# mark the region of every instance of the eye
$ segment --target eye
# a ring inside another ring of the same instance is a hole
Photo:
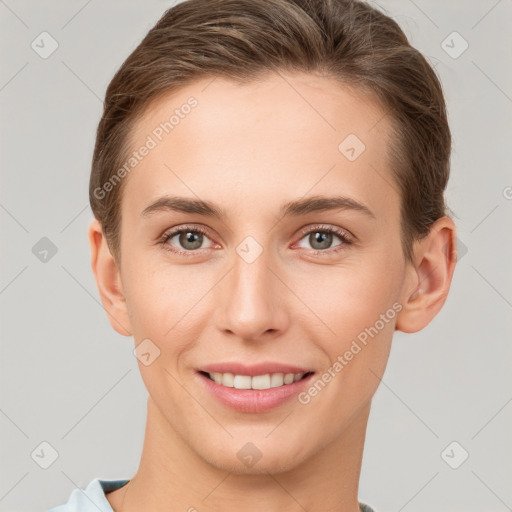
[[[329,226],[315,226],[302,232],[302,236],[301,241],[305,239],[311,246],[315,254],[330,254],[345,249],[353,243],[353,237],[346,231],[340,228]],[[333,241],[336,237],[342,242],[332,248]]]
[[[208,239],[206,232],[203,228],[196,226],[184,226],[166,233],[165,233],[159,242],[165,250],[184,255],[192,255],[198,252],[198,249],[203,249],[203,243]]]
[[[324,225],[306,229],[302,231],[301,241],[305,239],[311,245],[313,254],[324,255],[332,254],[347,248],[353,243],[353,236],[345,230],[336,227]],[[210,240],[205,229],[199,226],[183,226],[166,233],[165,233],[159,241],[165,250],[178,254],[188,256],[193,256],[206,247],[204,246],[205,240]],[[333,247],[333,242],[336,238],[341,242]]]

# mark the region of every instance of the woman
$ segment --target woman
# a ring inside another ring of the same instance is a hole
[[[455,265],[455,226],[445,212],[444,193],[449,174],[450,134],[440,82],[423,56],[411,46],[395,21],[363,2],[343,0],[188,0],[168,10],[124,63],[107,89],[104,112],[98,128],[90,185],[90,203],[96,219],[89,228],[93,269],[103,304],[114,329],[134,339],[139,368],[149,394],[145,440],[138,472],[129,480],[94,480],[85,491],[75,490],[67,503],[52,512],[93,510],[122,512],[160,510],[216,511],[245,510],[372,511],[371,507],[358,501],[358,484],[370,403],[385,370],[394,331],[418,332],[432,320],[446,301]]]

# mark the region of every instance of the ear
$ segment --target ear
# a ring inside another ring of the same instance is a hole
[[[427,236],[414,243],[413,252],[413,262],[409,263],[408,274],[405,283],[401,300],[402,309],[397,317],[395,329],[408,333],[417,332],[427,326],[440,310],[445,303],[450,287],[457,257],[456,246],[456,229],[452,220],[447,217],[442,217],[433,224]]]
[[[126,336],[131,336],[131,324],[124,295],[120,274],[118,267],[111,253],[103,233],[102,226],[98,220],[94,220],[89,227],[88,233],[91,251],[91,264],[100,295],[101,300],[110,322],[113,328],[120,334]]]

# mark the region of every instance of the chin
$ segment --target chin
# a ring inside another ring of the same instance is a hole
[[[262,475],[283,473],[294,469],[307,459],[307,454],[304,449],[304,443],[299,443],[300,449],[292,445],[286,446],[281,439],[272,441],[263,437],[258,441],[255,436],[244,436],[244,439],[255,439],[255,442],[247,441],[242,442],[232,439],[222,447],[217,445],[212,452],[212,445],[208,446],[205,451],[197,451],[198,455],[204,459],[208,464],[221,470],[240,475]]]
[[[211,460],[210,459],[206,459],[209,464],[223,471],[225,471],[239,475],[263,475],[284,473],[293,469],[298,465],[298,461],[291,459],[284,459],[278,456],[274,456],[270,457],[263,457],[252,466],[245,464],[232,457],[222,459],[217,457]]]

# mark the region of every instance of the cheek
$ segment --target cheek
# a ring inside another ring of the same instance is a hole
[[[403,272],[399,264],[390,265],[383,261],[372,263],[353,262],[348,261],[337,267],[320,267],[313,273],[309,268],[291,278],[294,292],[307,307],[312,323],[321,327],[329,337],[338,340],[348,340],[357,336],[363,329],[372,325],[391,309],[389,316],[394,320],[394,312],[393,305],[400,296],[401,284],[403,280]]]
[[[194,348],[194,341],[203,327],[201,319],[204,315],[204,311],[198,302],[207,289],[206,282],[201,283],[201,278],[193,271],[191,266],[173,267],[159,263],[150,264],[147,260],[143,266],[136,263],[135,259],[125,266],[128,276],[125,291],[132,321],[133,334],[136,346],[151,340],[150,348],[151,356],[158,354],[147,366],[141,358],[138,364],[141,376],[150,396],[155,404],[167,404],[162,411],[178,406],[188,408],[187,397],[179,383],[183,380],[179,370],[186,360],[186,355]],[[190,415],[197,413],[191,406]]]
[[[302,329],[309,330],[309,337],[326,356],[325,380],[329,381],[327,387],[331,390],[325,394],[324,404],[343,398],[352,410],[372,396],[385,369],[389,354],[397,315],[402,306],[398,301],[402,277],[402,270],[398,259],[393,266],[390,261],[374,260],[372,264],[346,266],[315,273],[315,276],[305,273],[295,282],[298,284],[297,293],[315,314],[317,318],[309,312],[305,313]],[[317,387],[323,389],[321,382]]]
[[[401,306],[395,299],[395,294],[389,291],[391,286],[388,280],[382,282],[380,286],[361,278],[345,279],[326,279],[323,298],[316,294],[310,296],[312,306],[322,320],[322,333],[311,330],[310,338],[325,355],[326,364],[299,399],[300,403],[307,405],[311,417],[329,417],[331,421],[327,428],[333,436],[337,434],[340,425],[345,425],[364,407],[368,404],[375,392],[384,373],[389,355],[396,317]]]
[[[126,266],[126,280],[125,293],[130,314],[135,338],[152,336],[156,339],[164,340],[172,336],[173,330],[178,328],[182,322],[190,323],[190,318],[194,317],[194,310],[201,298],[207,290],[207,276],[202,276],[200,272],[190,266],[173,267],[147,261],[143,264]]]

